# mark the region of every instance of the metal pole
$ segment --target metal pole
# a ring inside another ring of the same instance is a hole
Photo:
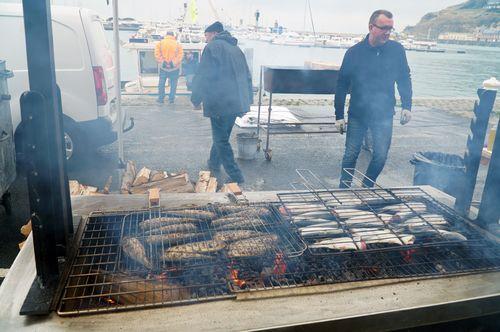
[[[119,34],[118,11],[118,0],[113,0],[113,24],[114,46],[115,68],[115,79],[116,101],[117,110],[119,122],[117,137],[118,141],[118,150],[119,164],[124,165],[123,133],[123,125],[124,121],[121,108],[121,87],[120,64],[120,41]]]

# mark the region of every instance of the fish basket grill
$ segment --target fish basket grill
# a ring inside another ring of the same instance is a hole
[[[306,243],[311,255],[344,255],[352,251],[396,251],[435,246],[476,245],[486,240],[481,232],[468,221],[451,209],[440,203],[419,188],[375,189],[328,190],[311,192],[295,192],[278,194],[283,210]]]
[[[234,297],[228,287],[233,265],[281,255],[288,258],[301,255],[307,248],[272,204],[256,204],[241,206],[215,204],[200,208],[178,209],[162,209],[108,213],[94,213],[90,215],[81,233],[72,263],[69,267],[58,311],[59,315],[73,315],[160,306],[177,305],[230,298]],[[244,238],[246,245],[231,253],[231,243],[225,243],[223,248],[202,248],[198,246],[196,250],[207,252],[193,254],[189,248],[195,243],[212,243],[220,232],[233,232],[246,231],[253,235],[272,237],[272,243],[253,243],[250,237]],[[229,216],[239,209],[238,225],[215,225],[215,220]],[[183,248],[171,252],[167,258],[164,253],[173,248]],[[255,246],[267,245],[265,249],[255,251]],[[265,209],[266,213],[258,215],[259,209]],[[188,234],[182,237],[172,234]],[[184,225],[179,228],[170,225]]]
[[[311,212],[325,212],[323,223],[330,223],[349,235],[350,240],[345,240],[343,250],[311,248],[317,242],[333,236],[321,234],[314,236],[306,235],[302,237],[309,249],[301,256],[268,263],[241,264],[233,266],[230,288],[233,293],[289,288],[316,285],[382,279],[436,277],[446,275],[466,274],[500,270],[500,246],[498,242],[444,205],[436,201],[421,189],[412,187],[392,189],[357,189],[345,190],[299,191],[278,194],[281,205],[280,212],[287,216],[299,234],[301,227],[307,227],[307,222],[297,223],[298,216]],[[354,241],[356,228],[349,225],[341,227],[341,223],[350,218],[358,217],[363,212],[373,212],[378,226],[387,230],[387,236],[376,238],[382,243],[377,243],[372,239]],[[410,218],[419,218],[415,230],[415,242],[411,244],[397,243],[401,238],[396,225]],[[419,237],[417,233],[423,230],[432,234],[439,231],[439,226],[431,225],[439,218],[432,215],[438,215],[447,222],[447,231],[461,234],[450,239],[442,235]],[[380,216],[381,209],[389,213],[388,206],[400,206],[399,212],[401,216],[392,220],[384,221]],[[336,211],[347,210],[348,215]]]

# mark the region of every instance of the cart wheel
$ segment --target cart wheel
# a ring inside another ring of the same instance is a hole
[[[2,205],[4,206],[6,214],[9,216],[12,214],[11,194],[7,192],[2,196]]]
[[[266,152],[265,150],[265,157],[267,161],[271,161],[272,157],[272,152],[271,150],[267,150]]]

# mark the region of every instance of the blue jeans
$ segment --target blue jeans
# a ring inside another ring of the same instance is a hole
[[[387,119],[380,119],[372,121],[364,121],[360,119],[350,118],[348,124],[344,156],[343,155],[340,183],[339,188],[347,188],[351,186],[352,176],[345,171],[346,168],[354,169],[356,164],[365,135],[368,129],[370,129],[373,142],[373,147],[372,158],[367,169],[363,183],[363,187],[373,187],[374,183],[384,167],[390,146],[392,137],[393,121],[392,117]]]
[[[232,182],[243,183],[244,181],[243,175],[236,162],[234,156],[229,140],[236,118],[236,116],[223,116],[219,117],[210,117],[212,133],[212,138],[213,142],[208,163],[209,168],[213,171],[218,171],[222,164],[226,172],[230,177]]]
[[[159,71],[158,96],[158,100],[162,102],[164,102],[163,101],[165,97],[165,86],[167,78],[168,78],[170,82],[170,86],[169,101],[172,102],[175,100],[177,85],[179,77],[179,70],[171,71],[169,72],[162,70]]]

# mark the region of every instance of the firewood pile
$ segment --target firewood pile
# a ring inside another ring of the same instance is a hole
[[[189,181],[189,177],[186,171],[178,173],[170,173],[160,170],[152,170],[146,167],[142,167],[138,172],[134,162],[128,160],[120,188],[120,193],[125,194],[147,194],[149,189],[158,188],[161,192],[191,193],[195,192],[193,184]]]

